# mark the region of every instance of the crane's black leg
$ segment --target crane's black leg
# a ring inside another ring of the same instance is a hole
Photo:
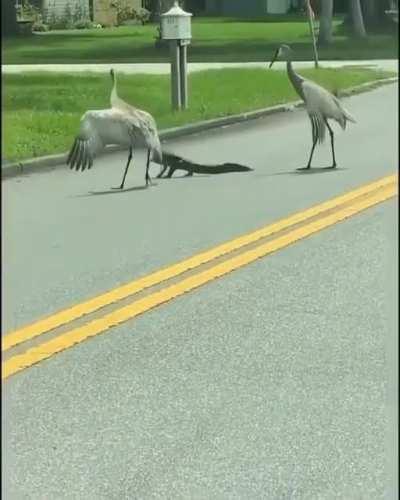
[[[329,124],[327,120],[325,120],[325,122],[329,131],[331,141],[331,145],[333,162],[332,166],[328,168],[334,168],[336,167],[336,163],[334,145],[334,134],[332,129]]]
[[[133,150],[130,146],[128,159],[127,164],[124,173],[121,185],[119,187],[113,188],[111,189],[123,189],[125,181],[125,180],[130,163],[133,155]]]
[[[315,138],[313,142],[312,148],[311,151],[309,160],[306,168],[309,169],[311,167],[311,163],[312,159],[316,144],[317,144],[317,139]]]
[[[306,167],[302,167],[297,169],[298,170],[305,170],[310,169],[311,165],[311,163],[315,147],[317,143],[318,138],[317,135],[316,125],[314,121],[312,120],[311,119],[312,131],[313,143],[309,159]]]
[[[313,143],[309,159],[307,166],[305,167],[298,168],[297,170],[303,170],[310,169],[311,165],[311,163],[315,147],[317,143],[317,139],[315,138],[313,141]]]
[[[146,185],[147,187],[149,183],[152,184],[151,181],[150,175],[149,174],[150,156],[151,152],[149,148],[148,151],[147,160],[146,169],[146,173],[145,177]]]

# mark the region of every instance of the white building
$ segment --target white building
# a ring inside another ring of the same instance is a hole
[[[217,15],[228,16],[248,17],[255,16],[261,16],[269,14],[285,14],[289,11],[291,7],[297,7],[300,0],[206,0],[206,13]]]

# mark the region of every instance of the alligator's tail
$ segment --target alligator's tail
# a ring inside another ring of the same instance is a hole
[[[210,165],[201,165],[195,164],[193,168],[193,172],[197,173],[214,174],[218,174],[236,172],[252,171],[253,169],[249,167],[234,163],[222,163],[224,164]]]

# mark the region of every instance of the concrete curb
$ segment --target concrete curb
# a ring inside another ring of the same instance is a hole
[[[276,113],[291,111],[295,108],[304,106],[303,101],[294,101],[288,103],[230,116],[200,122],[179,127],[162,130],[159,135],[162,142],[168,140],[198,133],[215,128],[236,124],[242,122],[264,117]],[[43,173],[54,169],[58,167],[65,167],[65,163],[67,158],[67,153],[52,155],[29,159],[2,167],[2,179],[10,178],[29,173]],[[368,91],[384,85],[398,81],[398,76],[365,83],[345,90],[339,93],[339,97],[345,97]],[[124,150],[119,146],[108,146],[105,151],[106,154]]]

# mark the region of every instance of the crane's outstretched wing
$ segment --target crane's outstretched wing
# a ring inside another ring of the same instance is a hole
[[[84,171],[87,167],[89,169],[92,167],[94,158],[96,154],[103,146],[102,142],[99,135],[99,130],[97,130],[96,125],[98,125],[98,116],[102,117],[103,110],[98,111],[88,111],[82,116],[80,124],[80,130],[75,139],[68,156],[67,160],[67,164],[72,169]]]
[[[87,111],[82,117],[80,123],[80,129],[75,139],[68,156],[67,160],[67,164],[72,169],[83,171],[87,168],[90,169],[98,152],[102,150],[106,144],[113,143],[118,143],[118,136],[121,137],[120,116],[110,109],[98,110]]]
[[[81,120],[79,133],[78,133],[68,156],[67,163],[71,169],[79,170],[83,171],[87,168],[91,168],[95,157],[107,144],[118,144],[127,147],[144,145],[152,151],[154,161],[162,163],[162,155],[161,146],[155,122],[153,118],[148,113],[137,110],[132,110],[128,112],[117,108],[110,108],[112,109],[88,111],[84,114]]]
[[[90,169],[93,164],[93,156],[91,152],[90,145],[90,139],[84,139],[78,136],[76,137],[67,159],[67,164],[72,169],[84,171],[86,168]]]

